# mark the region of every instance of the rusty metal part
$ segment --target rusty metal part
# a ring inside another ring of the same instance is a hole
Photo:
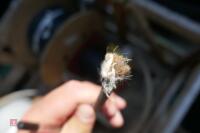
[[[102,16],[98,13],[94,11],[87,11],[89,12],[84,12],[75,14],[73,15],[65,22],[63,24],[55,34],[51,40],[50,41],[46,49],[42,58],[41,65],[41,69],[40,71],[42,79],[46,84],[50,86],[54,86],[63,81],[64,75],[66,73],[66,69],[68,61],[72,58],[74,54],[83,43],[94,33],[102,33],[104,32],[103,25],[103,20]]]
[[[32,65],[36,63],[36,59],[35,58],[28,47],[27,32],[29,25],[33,18],[37,13],[43,9],[53,6],[58,5],[60,5],[64,7],[70,7],[67,0],[49,0],[45,1],[25,0],[19,0],[21,1],[16,1],[9,9],[5,14],[3,18],[1,23],[0,34],[0,39],[1,43],[11,47],[13,51],[14,57],[15,55],[15,60],[26,65]]]

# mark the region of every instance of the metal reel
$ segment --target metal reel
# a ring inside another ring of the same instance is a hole
[[[75,14],[68,19],[56,33],[52,39],[50,41],[47,48],[41,61],[40,71],[42,79],[44,83],[50,86],[54,86],[63,81],[65,72],[66,72],[66,67],[69,61],[81,46],[81,45],[85,43],[88,38],[94,33],[104,33],[103,24],[103,19],[101,15],[94,11],[87,11],[89,12],[84,12]]]

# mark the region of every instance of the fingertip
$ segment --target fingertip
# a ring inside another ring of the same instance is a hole
[[[105,104],[105,106],[103,108],[103,112],[108,119],[112,118],[116,113],[117,111],[118,113],[118,110],[114,104],[109,102],[108,100]]]
[[[121,97],[118,96],[116,99],[118,99],[116,101],[118,102],[117,107],[120,109],[125,109],[127,107],[127,103],[125,99]]]
[[[121,128],[124,124],[124,120],[121,113],[119,111],[115,114],[116,115],[112,117],[109,121],[111,125],[115,128]]]
[[[113,93],[111,96],[111,100],[113,101],[117,107],[117,108],[121,110],[121,109],[125,109],[127,105],[127,103],[125,99],[120,96],[117,95]],[[114,100],[112,100],[112,99],[113,99]]]

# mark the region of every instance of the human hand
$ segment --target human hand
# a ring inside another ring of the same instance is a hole
[[[49,127],[49,130],[39,130],[38,133],[53,133],[53,128],[62,129],[55,132],[60,133],[91,133],[94,125],[95,119],[95,113],[92,107],[96,101],[101,87],[89,82],[84,82],[72,80],[64,84],[51,92],[35,103],[24,116],[21,121],[26,121],[40,124],[43,127]],[[124,121],[120,111],[126,107],[126,101],[120,97],[114,94],[112,94],[110,98],[113,100],[107,100],[107,101],[102,109],[107,118],[111,125],[116,128],[121,127],[124,123]],[[30,133],[27,131],[20,131],[17,133]]]

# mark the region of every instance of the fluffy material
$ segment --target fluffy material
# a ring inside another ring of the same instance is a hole
[[[131,60],[123,56],[113,52],[110,52],[105,55],[105,58],[101,65],[101,70],[100,72],[102,83],[103,88],[106,95],[109,96],[113,90],[117,88],[117,84],[118,82],[128,78],[130,77],[130,71],[131,69],[128,63]]]

